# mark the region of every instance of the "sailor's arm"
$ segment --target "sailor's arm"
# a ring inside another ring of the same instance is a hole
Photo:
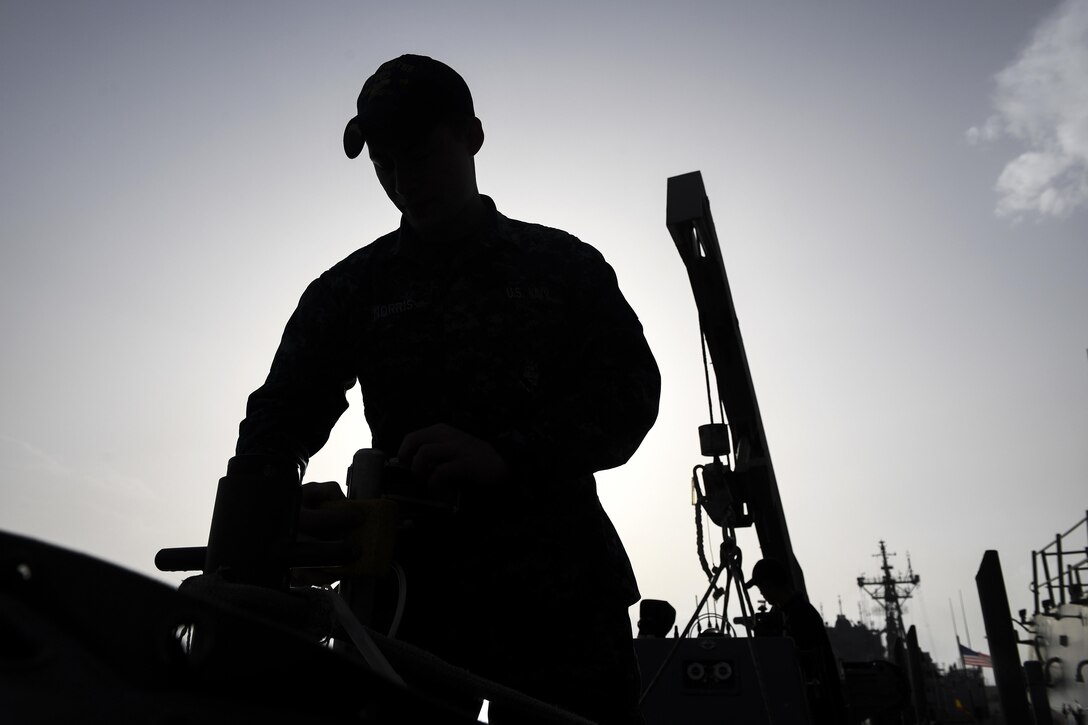
[[[236,453],[265,453],[290,456],[306,462],[325,444],[333,426],[348,406],[345,393],[356,383],[350,364],[349,341],[343,331],[343,315],[336,300],[327,288],[322,277],[308,287],[287,324],[265,383],[249,396],[245,418],[240,424]]]

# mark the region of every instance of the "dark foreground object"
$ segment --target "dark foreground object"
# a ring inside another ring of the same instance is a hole
[[[196,599],[153,580],[99,560],[26,538],[0,532],[0,709],[5,723],[107,722],[218,723],[475,723],[482,697],[507,703],[524,723],[580,723],[584,721],[454,668],[413,647],[375,637],[384,654],[406,684],[393,683],[372,671],[360,657],[336,652],[282,624]]]
[[[638,639],[636,645],[644,686],[649,690],[641,704],[647,725],[697,725],[730,722],[758,725],[776,723],[811,724],[803,683],[793,642],[784,638],[732,638]]]

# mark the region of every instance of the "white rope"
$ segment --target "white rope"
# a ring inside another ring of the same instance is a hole
[[[366,663],[374,673],[392,683],[404,688],[406,684],[393,668],[377,646],[367,630],[359,621],[339,594],[329,591],[327,595],[331,603],[333,612]]]

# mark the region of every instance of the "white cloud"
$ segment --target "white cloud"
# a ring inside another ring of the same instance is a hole
[[[1088,202],[1088,0],[1067,0],[1037,26],[1029,44],[1016,61],[995,76],[996,86],[993,98],[994,114],[980,127],[973,127],[967,131],[967,139],[971,144],[1007,137],[1024,143],[1029,148],[1007,164],[995,184],[999,199],[995,211],[999,216],[1017,218],[1030,214],[1042,216],[1064,217]]]

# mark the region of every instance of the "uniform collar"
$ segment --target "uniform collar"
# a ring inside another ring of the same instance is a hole
[[[479,224],[468,234],[458,239],[438,244],[429,244],[418,236],[402,216],[396,242],[393,247],[393,254],[428,264],[433,263],[444,263],[456,257],[461,257],[483,249],[493,248],[500,243],[502,238],[501,229],[508,222],[507,218],[497,211],[494,201],[489,196],[481,194],[484,210]]]

